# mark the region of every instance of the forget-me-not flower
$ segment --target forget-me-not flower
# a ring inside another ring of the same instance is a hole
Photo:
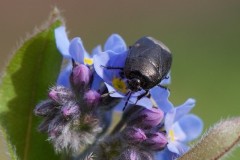
[[[66,67],[63,69],[59,75],[57,82],[58,85],[61,85],[66,87],[70,87],[69,77],[72,69],[72,65],[71,60],[72,59],[78,63],[80,64],[91,65],[93,64],[93,61],[92,56],[98,52],[102,51],[100,45],[93,49],[93,51],[91,55],[87,53],[87,52],[84,47],[80,37],[76,37],[69,41],[66,31],[64,26],[61,26],[55,29],[55,33],[56,45],[58,49],[64,58],[68,59],[68,63]]]
[[[190,98],[183,104],[177,107],[174,107],[172,103],[166,98],[160,99],[155,97],[163,97],[163,96],[167,97],[169,96],[169,92],[161,92],[158,88],[154,88],[152,92],[152,95],[156,101],[158,105],[165,113],[164,128],[165,128],[168,140],[168,144],[166,149],[162,152],[159,152],[157,155],[158,159],[162,159],[160,157],[165,158],[163,159],[169,160],[175,157],[175,158],[185,153],[189,148],[187,144],[191,141],[197,138],[201,133],[203,129],[203,123],[201,119],[197,116],[193,114],[189,114],[189,113],[195,105],[195,100]]]

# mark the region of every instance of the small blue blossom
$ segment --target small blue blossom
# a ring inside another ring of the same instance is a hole
[[[94,67],[97,73],[104,81],[107,87],[109,92],[113,94],[109,94],[113,97],[124,97],[128,90],[126,83],[126,79],[121,78],[121,70],[119,69],[107,69],[103,67],[106,66],[110,66],[123,68],[124,66],[127,55],[127,48],[125,43],[123,39],[119,36],[115,36],[114,40],[107,40],[105,46],[108,46],[106,51],[94,55]],[[112,50],[111,47],[110,47],[112,44]]]
[[[81,64],[90,65],[94,64],[93,63],[93,61],[92,56],[98,52],[102,51],[101,50],[101,46],[96,46],[98,47],[94,48],[91,55],[87,53],[87,52],[84,47],[80,37],[76,37],[69,41],[66,31],[64,26],[61,26],[55,29],[55,33],[56,45],[58,49],[64,58],[68,60],[66,67],[63,69],[59,75],[57,82],[58,85],[61,85],[69,88],[70,86],[69,78],[72,68],[72,66],[71,59]]]
[[[201,119],[195,115],[193,114],[188,114],[192,109],[195,105],[195,100],[190,98],[183,104],[177,107],[174,107],[170,101],[168,100],[169,92],[157,92],[157,89],[154,89],[153,96],[156,97],[157,93],[163,97],[168,97],[161,100],[160,98],[156,99],[155,100],[158,105],[165,113],[165,118],[164,125],[166,132],[168,140],[168,144],[167,147],[163,152],[159,152],[157,155],[158,159],[164,159],[169,160],[177,157],[185,153],[189,148],[187,144],[191,141],[197,138],[201,133],[203,129],[203,123]]]

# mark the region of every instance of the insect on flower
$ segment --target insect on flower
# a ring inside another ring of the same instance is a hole
[[[122,78],[126,78],[126,83],[129,90],[126,95],[128,96],[125,106],[127,105],[128,101],[131,96],[133,92],[144,90],[137,98],[136,102],[145,96],[149,96],[149,90],[157,85],[161,87],[160,82],[164,79],[166,79],[171,66],[172,60],[172,56],[170,50],[161,42],[151,37],[142,37],[132,46],[130,48],[126,55],[125,65],[120,67],[118,66],[101,66],[107,69],[116,69],[120,70],[120,75]]]

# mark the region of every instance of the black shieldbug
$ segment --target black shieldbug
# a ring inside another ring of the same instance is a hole
[[[123,69],[124,74],[128,80],[129,88],[133,91],[137,91],[141,89],[143,89],[148,90],[157,85],[166,77],[170,69],[172,61],[172,56],[169,49],[161,42],[151,37],[142,37],[132,46],[130,47],[128,55],[126,59],[125,65]]]
[[[134,45],[129,48],[128,54],[123,69],[122,67],[106,66],[107,69],[121,69],[124,77],[127,79],[128,87],[131,91],[127,93],[129,96],[127,102],[133,92],[139,91],[142,89],[146,91],[146,92],[138,96],[138,100],[145,96],[149,94],[149,89],[150,89],[157,85],[161,87],[160,83],[163,79],[167,78],[167,75],[170,69],[172,61],[172,56],[170,50],[161,42],[151,37],[143,37],[136,41]]]

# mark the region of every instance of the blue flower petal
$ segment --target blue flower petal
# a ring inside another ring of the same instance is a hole
[[[170,142],[167,146],[169,150],[170,151],[177,154],[178,155],[183,155],[185,153],[189,150],[189,148],[186,144],[178,142],[179,141],[174,141],[176,142],[171,143]]]
[[[167,132],[171,129],[172,129],[173,125],[175,121],[174,121],[176,113],[176,109],[174,108],[171,109],[171,110],[166,113],[165,118],[164,125]]]
[[[121,53],[127,50],[126,44],[125,43],[121,36],[117,34],[112,34],[107,40],[104,46],[104,51],[106,51],[110,50],[117,53]]]
[[[158,160],[174,160],[178,158],[178,155],[177,154],[170,151],[169,150],[167,147],[163,150],[156,153],[158,154],[155,155],[155,159]]]
[[[109,93],[111,93],[110,96],[112,97],[116,97],[123,98],[125,95],[122,94],[116,91],[117,90],[110,85],[106,83],[105,84],[107,88]]]
[[[102,52],[102,50],[101,45],[99,45],[95,47],[92,51],[91,55],[92,57],[96,54]]]
[[[174,122],[178,121],[178,120],[191,111],[194,106],[195,106],[195,102],[197,101],[193,100],[195,99],[189,98],[185,103],[177,107],[176,108],[176,114],[174,120]]]
[[[93,60],[94,58],[94,67],[98,75],[107,83],[111,85],[112,83],[113,78],[119,77],[120,78],[121,78],[120,74],[121,70],[119,69],[108,69],[104,67],[124,67],[125,62],[127,55],[126,51],[121,54],[116,54],[115,52],[111,51],[107,51],[105,52],[101,52],[95,55],[94,54]]]
[[[201,119],[197,116],[192,114],[189,114],[183,117],[177,122],[182,129],[182,130],[185,134],[186,135],[186,139],[183,140],[186,142],[187,142],[191,141],[195,139],[202,133],[203,127],[203,123]]]
[[[176,144],[174,143],[168,143],[167,148],[168,146],[169,151],[174,152],[172,153],[180,154],[180,153]]]
[[[152,108],[153,107],[152,103],[150,99],[146,97],[141,98],[141,99],[137,101],[137,99],[137,97],[130,96],[132,97],[129,99],[129,103],[130,103],[142,106],[148,109]],[[136,104],[136,100],[137,102]]]
[[[61,72],[58,77],[57,81],[57,85],[61,85],[65,87],[70,88],[69,76],[70,76],[72,68],[72,64],[70,62]]]
[[[97,92],[98,88],[99,90],[103,82],[102,78],[94,71],[93,76],[93,81],[91,85],[91,89],[94,90],[96,90]]]
[[[66,33],[65,28],[64,26],[61,26],[59,27],[54,30],[55,34],[56,45],[58,49],[64,58],[71,58],[71,55],[69,53],[69,47],[70,43]]]
[[[157,86],[153,88],[150,91],[151,95],[157,104],[160,109],[166,114],[168,112],[174,107],[172,103],[168,100],[170,94],[169,90],[164,89],[160,87]]]
[[[81,39],[78,37],[72,39],[69,47],[69,51],[71,55],[74,60],[81,64],[84,64],[84,59],[86,52],[86,51],[83,46]]]
[[[191,111],[191,110],[195,105],[195,100],[190,98],[191,99],[189,99],[183,104],[178,107],[174,108],[173,108],[169,111],[167,113],[165,117],[165,126],[167,131],[170,130],[174,123],[175,122],[177,121],[185,115]]]
[[[187,137],[186,133],[184,132],[184,128],[181,127],[178,122],[175,122],[172,127],[172,130],[174,134],[173,133],[174,139],[174,141],[177,141],[184,142],[184,141]],[[169,132],[168,133],[169,135]]]

